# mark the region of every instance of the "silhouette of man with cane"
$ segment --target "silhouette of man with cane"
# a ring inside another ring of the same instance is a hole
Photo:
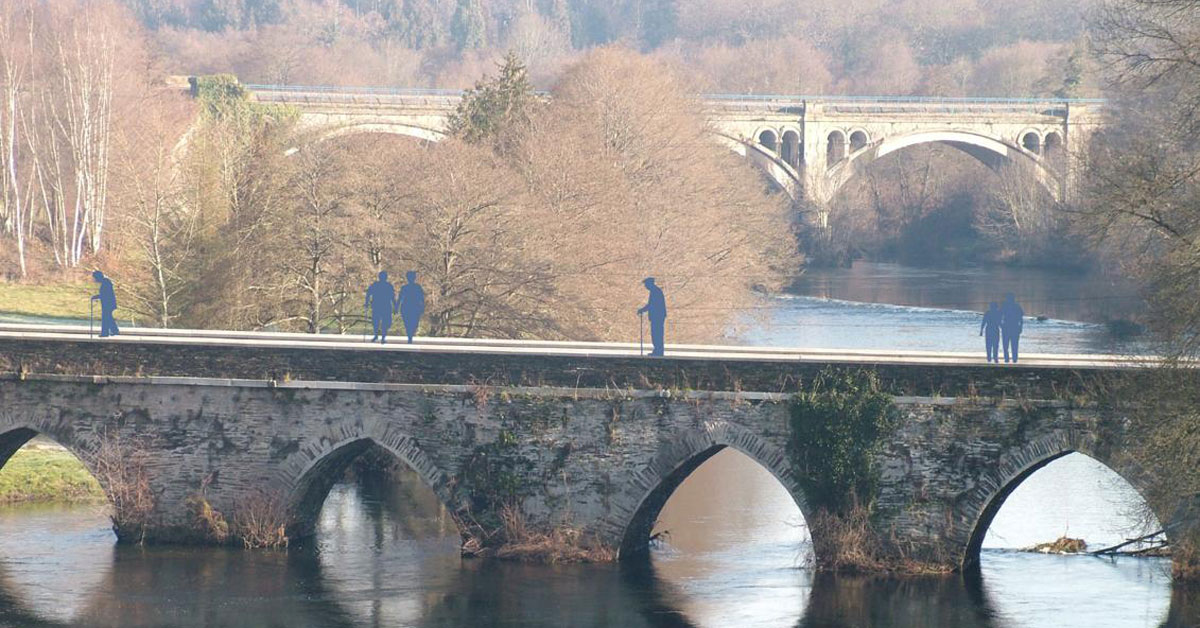
[[[395,301],[395,291],[393,286],[389,283],[386,271],[381,271],[378,275],[378,280],[369,287],[366,293],[364,308],[371,311],[374,330],[374,336],[371,341],[372,342],[379,338],[381,344],[386,344],[386,335],[392,323],[393,310]]]
[[[660,357],[664,355],[664,327],[667,311],[663,291],[656,285],[654,277],[649,277],[642,281],[649,293],[647,304],[638,310],[638,315],[647,314],[650,321],[652,348],[650,356]]]
[[[101,325],[100,334],[101,338],[118,335],[119,331],[113,313],[117,307],[117,303],[114,288],[111,280],[104,275],[101,271],[97,270],[92,275],[94,281],[99,284],[98,294],[92,296],[90,303],[100,301],[101,311]]]

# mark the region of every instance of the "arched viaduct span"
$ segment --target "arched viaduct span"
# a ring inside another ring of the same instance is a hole
[[[1074,183],[1067,152],[1080,149],[1100,120],[1101,100],[1085,99],[930,98],[904,97],[807,97],[714,95],[705,97],[705,106],[715,139],[752,162],[794,199],[804,199],[820,209],[827,205],[842,186],[873,160],[918,144],[939,143],[954,147],[994,169],[1020,163],[1033,172],[1038,182],[1059,199],[1066,199]],[[456,90],[437,90],[249,85],[248,89],[258,101],[291,105],[299,110],[301,125],[331,137],[357,133],[392,133],[434,142],[444,138],[446,121],[462,95]]]
[[[894,396],[900,426],[876,459],[882,474],[874,522],[886,547],[961,568],[974,565],[989,522],[1012,489],[1037,468],[1068,452],[1082,452],[1112,467],[1138,490],[1145,486],[1122,450],[1125,420],[1076,401],[1079,385],[1091,374],[1137,368],[1116,358],[1096,357],[1063,361],[1031,356],[1028,365],[998,368],[954,354],[858,354],[780,349],[669,347],[667,359],[638,358],[634,345],[433,339],[414,345],[379,347],[339,336],[128,330],[114,340],[89,339],[85,329],[0,326],[0,464],[35,433],[52,437],[93,467],[102,438],[140,439],[147,452],[145,468],[156,502],[147,537],[162,542],[192,540],[189,498],[202,490],[216,509],[230,514],[263,497],[286,505],[286,526],[294,538],[310,533],[326,493],[357,453],[374,446],[410,466],[452,511],[462,514],[480,490],[480,453],[511,462],[516,498],[532,527],[578,526],[589,540],[620,548],[622,557],[643,553],[658,512],[682,480],[715,452],[731,446],[765,467],[788,491],[806,517],[813,514],[789,451],[788,397],[825,369],[873,369]]]

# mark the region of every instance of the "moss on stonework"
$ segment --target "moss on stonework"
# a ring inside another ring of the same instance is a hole
[[[526,488],[523,478],[534,466],[530,459],[521,454],[518,439],[512,431],[503,428],[493,442],[475,447],[455,479],[455,488],[464,501],[465,512],[459,514],[467,528],[477,528],[472,533],[483,539],[489,538],[493,531],[501,527],[500,512],[505,507],[510,507],[518,502]]]

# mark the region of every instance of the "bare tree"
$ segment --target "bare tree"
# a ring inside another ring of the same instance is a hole
[[[554,99],[532,122],[516,158],[553,241],[561,320],[578,335],[603,338],[630,337],[639,325],[630,308],[646,298],[639,280],[656,275],[671,301],[670,335],[678,339],[711,338],[727,331],[735,319],[734,312],[753,303],[755,289],[776,287],[794,249],[784,199],[770,195],[758,175],[712,138],[689,83],[647,58],[625,51],[603,48],[568,70],[554,91]]]
[[[4,234],[14,237],[16,244],[20,275],[27,275],[26,253],[27,230],[31,225],[28,203],[24,203],[18,171],[20,137],[18,124],[20,103],[32,55],[32,4],[12,2],[0,7],[0,68],[2,84],[0,88],[0,221]]]
[[[292,168],[284,193],[288,200],[280,206],[281,213],[270,218],[271,229],[268,238],[260,244],[262,256],[256,266],[260,276],[276,278],[273,282],[261,282],[261,288],[272,294],[285,308],[277,324],[299,319],[308,333],[318,333],[331,318],[340,332],[344,332],[348,323],[347,301],[350,287],[348,261],[348,233],[351,225],[347,218],[346,203],[349,193],[342,181],[343,170],[349,166],[349,157],[332,148],[309,144],[302,147],[292,156]],[[278,264],[278,270],[269,269],[270,264]]]
[[[55,73],[52,78],[54,92],[49,100],[51,120],[63,139],[69,152],[75,198],[70,223],[70,239],[67,261],[72,266],[78,265],[86,252],[95,253],[100,250],[106,218],[108,177],[113,97],[114,92],[115,34],[108,16],[101,13],[102,6],[84,3],[68,8],[73,13],[59,17],[68,24],[51,46]]]
[[[187,207],[183,168],[175,149],[194,117],[194,108],[179,95],[149,92],[138,102],[139,120],[136,125],[126,125],[118,136],[115,147],[118,158],[114,168],[118,181],[113,190],[114,205],[120,209],[118,237],[126,262],[116,272],[126,308],[164,327],[172,326],[187,305],[185,296],[196,278],[199,248],[200,212]]]
[[[1165,354],[1192,359],[1200,348],[1200,307],[1196,297],[1200,264],[1200,108],[1200,0],[1115,0],[1105,3],[1095,22],[1097,54],[1111,69],[1109,80],[1114,96],[1108,110],[1109,122],[1091,140],[1085,161],[1087,180],[1082,201],[1073,208],[1075,221],[1117,265],[1142,281],[1149,305],[1151,326],[1164,341]],[[1158,512],[1177,519],[1170,535],[1175,576],[1181,580],[1200,580],[1200,525],[1195,522],[1200,486],[1195,455],[1200,422],[1195,391],[1194,362],[1186,359],[1169,363],[1169,367],[1129,377],[1101,396],[1130,419],[1129,433],[1139,436],[1128,454],[1146,472],[1144,496]]]
[[[397,244],[384,264],[404,264],[403,270],[417,270],[427,295],[427,333],[434,335],[511,337],[556,334],[552,259],[556,256],[550,234],[526,201],[519,177],[486,148],[472,146],[453,140],[438,145],[411,148],[400,172],[392,171],[401,188],[406,190],[389,225],[390,239]]]
[[[1176,352],[1191,354],[1200,348],[1200,310],[1195,307],[1193,278],[1200,275],[1200,212],[1200,147],[1200,45],[1200,0],[1122,0],[1106,3],[1095,24],[1097,53],[1113,68],[1109,79],[1115,95],[1109,109],[1110,123],[1098,130],[1089,145],[1084,166],[1088,175],[1084,201],[1074,208],[1080,226],[1128,272],[1141,278],[1148,287],[1153,324],[1170,339]]]

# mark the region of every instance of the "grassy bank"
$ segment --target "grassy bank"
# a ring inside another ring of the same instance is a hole
[[[105,501],[105,497],[98,482],[75,456],[53,442],[34,440],[14,454],[0,471],[0,504],[9,503],[53,502],[64,503],[99,503]]]
[[[0,313],[61,318],[85,318],[88,314],[88,301],[94,290],[89,284],[68,282],[41,284],[32,284],[0,282]]]

